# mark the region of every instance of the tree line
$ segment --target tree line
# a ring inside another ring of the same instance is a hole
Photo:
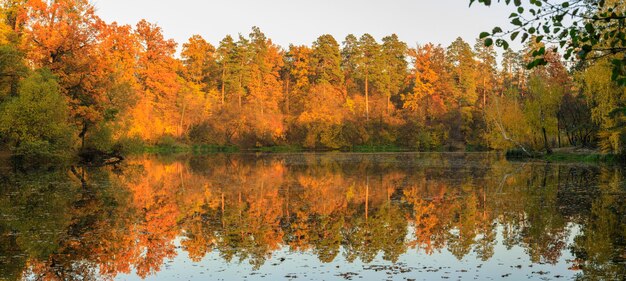
[[[617,109],[622,109],[624,88],[611,79],[611,58],[566,65],[550,47],[532,40],[520,51],[505,50],[500,64],[493,46],[485,47],[485,39],[477,39],[473,46],[459,37],[448,46],[427,43],[411,47],[393,34],[378,40],[369,34],[349,35],[341,41],[328,34],[320,36],[310,45],[291,45],[286,48],[276,45],[256,26],[246,35],[226,36],[215,46],[196,34],[183,44],[178,55],[177,43],[164,37],[161,27],[143,20],[133,26],[105,22],[96,15],[94,5],[87,0],[3,0],[0,27],[0,141],[16,155],[57,155],[76,150],[117,151],[140,144],[153,145],[179,143],[224,146],[255,147],[291,145],[312,149],[348,149],[357,146],[391,146],[423,151],[477,150],[518,148],[529,153],[564,146],[600,147],[608,152],[621,152],[623,148],[623,117]],[[526,65],[534,59],[540,49],[548,64],[527,70]]]

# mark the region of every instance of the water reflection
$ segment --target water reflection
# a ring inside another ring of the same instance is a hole
[[[197,157],[179,157],[165,158],[143,157],[131,160],[120,167],[95,169],[77,168],[66,171],[27,174],[4,171],[0,173],[0,280],[69,280],[114,279],[122,274],[131,274],[139,277],[158,276],[166,261],[185,253],[193,263],[217,252],[223,262],[244,262],[259,270],[276,252],[313,254],[322,264],[337,261],[371,263],[379,257],[392,264],[411,254],[425,259],[449,251],[458,261],[470,259],[489,261],[499,251],[520,247],[533,264],[555,265],[562,261],[579,279],[623,280],[626,276],[626,191],[622,168],[538,163],[512,163],[492,154],[280,154],[271,155],[232,154]],[[573,257],[564,261],[564,255]]]

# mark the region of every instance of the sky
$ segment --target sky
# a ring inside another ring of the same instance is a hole
[[[249,34],[252,26],[258,26],[273,42],[286,48],[291,44],[300,45],[309,45],[321,34],[332,34],[340,44],[347,34],[360,35],[367,32],[380,41],[385,36],[395,33],[411,47],[430,42],[447,46],[459,36],[473,45],[480,32],[490,30],[495,26],[509,27],[507,19],[512,7],[496,4],[491,8],[476,4],[469,8],[469,0],[275,0],[174,0],[92,0],[97,9],[97,14],[106,21],[133,25],[142,19],[158,24],[166,37],[175,39],[180,45],[188,40],[194,34],[200,35],[216,46],[225,35]]]

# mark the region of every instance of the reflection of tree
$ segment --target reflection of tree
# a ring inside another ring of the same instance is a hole
[[[16,240],[16,236],[12,235],[11,230],[2,225],[0,227],[0,278],[7,280],[18,280],[20,277],[26,265],[26,255],[19,255],[20,248]]]
[[[471,249],[475,242],[474,240],[477,234],[477,218],[478,214],[476,197],[473,194],[460,199],[459,207],[452,210],[454,217],[450,222],[455,226],[452,231],[448,234],[448,250],[456,257],[460,260],[471,251]]]
[[[489,260],[494,254],[494,248],[496,244],[496,238],[497,232],[494,226],[494,220],[490,217],[490,213],[486,211],[487,200],[483,198],[482,207],[482,214],[479,214],[479,221],[477,226],[479,235],[477,239],[475,251],[480,259],[483,261]],[[486,197],[486,194],[482,194]],[[477,210],[480,212],[481,210]]]
[[[626,259],[626,196],[624,195],[623,178],[621,171],[604,169],[601,174],[601,195],[592,202],[589,216],[585,216],[580,234],[574,240],[571,250],[576,258],[573,268],[583,269],[578,278],[584,280],[616,280],[623,279],[626,275],[626,267],[624,263]]]
[[[125,197],[128,193],[115,184],[114,174],[107,172],[82,170],[76,175],[81,175],[82,183],[79,178],[69,177],[63,173],[49,173],[35,178],[41,181],[23,182],[32,179],[22,175],[17,175],[17,181],[12,183],[20,191],[14,193],[27,200],[16,197],[8,198],[9,202],[1,202],[0,206],[16,208],[8,211],[3,208],[1,212],[17,216],[16,220],[8,220],[21,224],[8,226],[17,235],[16,247],[25,253],[30,267],[28,271],[33,278],[45,280],[85,280],[96,279],[97,268],[100,278],[112,278],[116,273],[128,270],[128,261],[123,259],[123,255],[116,251],[125,244],[121,241],[128,237],[118,231],[129,226],[123,218],[128,217],[120,206],[128,206]],[[97,187],[91,186],[88,182],[98,182]],[[26,209],[27,213],[19,212]]]
[[[405,215],[398,204],[386,203],[381,206],[372,218],[371,222],[375,227],[375,239],[379,241],[380,249],[383,254],[383,259],[395,262],[397,261],[401,254],[406,252],[405,238],[407,235],[407,225]]]
[[[394,262],[411,247],[427,255],[446,250],[460,259],[473,252],[483,261],[492,258],[499,230],[506,247],[523,247],[534,262],[556,262],[561,256],[570,234],[568,222],[579,224],[582,231],[570,248],[577,258],[574,267],[583,268],[583,276],[618,276],[625,273],[619,266],[624,257],[625,215],[623,181],[620,169],[510,163],[495,155],[473,154],[358,154],[354,156],[325,154],[269,155],[233,154],[202,157],[136,158],[117,170],[76,168],[73,172],[46,173],[34,176],[11,174],[0,177],[0,214],[11,214],[0,219],[0,278],[17,279],[26,272],[50,280],[95,279],[112,279],[118,274],[134,271],[142,278],[159,271],[165,260],[177,254],[173,242],[180,236],[181,245],[193,261],[199,261],[213,250],[218,250],[224,261],[247,262],[257,269],[277,250],[286,246],[289,250],[315,253],[321,262],[332,262],[343,249],[347,260],[373,261],[377,257]],[[572,201],[582,208],[571,208]]]
[[[435,212],[435,203],[427,201],[419,197],[417,189],[414,187],[410,189],[405,189],[405,200],[413,206],[413,218],[412,225],[415,230],[414,236],[414,240],[408,242],[407,246],[414,248],[423,249],[428,256],[433,253],[434,249],[438,249],[441,248],[441,244],[435,244],[434,241],[438,235],[436,231],[441,228],[439,218]]]
[[[331,262],[338,254],[340,250],[340,244],[342,240],[340,231],[345,223],[345,218],[339,214],[332,213],[334,214],[323,216],[314,216],[311,223],[310,230],[310,241],[313,251],[322,262]]]
[[[556,196],[559,184],[556,180],[557,178],[556,173],[551,173],[552,167],[548,164],[537,172],[535,172],[536,165],[531,172],[532,176],[528,179],[527,190],[528,193],[524,208],[526,218],[521,230],[522,242],[527,250],[532,261],[535,262],[541,262],[556,263],[566,245],[566,239],[568,235],[565,218],[560,214]]]

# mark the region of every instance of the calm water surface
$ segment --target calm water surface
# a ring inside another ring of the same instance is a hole
[[[63,169],[59,171],[28,173],[0,170],[0,280],[446,280],[626,280],[626,186],[623,168],[611,166],[510,162],[495,154],[352,154],[331,153],[327,154],[236,154],[203,156],[137,157],[118,167]]]

